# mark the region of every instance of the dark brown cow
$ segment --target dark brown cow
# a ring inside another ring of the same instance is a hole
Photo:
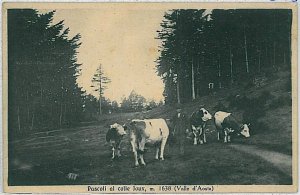
[[[205,130],[206,122],[212,118],[211,114],[205,109],[203,108],[198,109],[200,110],[195,111],[192,115],[190,119],[191,126],[194,137],[194,145],[197,145],[198,141],[201,144],[206,143],[206,137]]]
[[[126,133],[124,127],[121,125],[116,123],[112,125],[111,124],[106,136],[106,141],[110,143],[112,148],[112,158],[113,160],[116,156],[119,157],[121,156],[120,150],[120,146],[123,136],[127,134]]]

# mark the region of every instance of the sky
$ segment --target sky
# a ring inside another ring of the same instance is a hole
[[[120,102],[123,97],[127,97],[133,89],[148,100],[152,99],[158,102],[163,99],[163,83],[160,77],[156,73],[155,67],[156,63],[154,61],[159,57],[158,47],[160,44],[160,40],[156,39],[157,33],[156,31],[160,29],[160,24],[163,19],[164,10],[137,10],[123,9],[119,10],[113,9],[67,9],[63,10],[57,9],[54,17],[53,24],[63,20],[66,27],[70,27],[70,37],[78,33],[81,35],[81,40],[82,44],[78,50],[78,63],[81,63],[82,74],[78,78],[78,83],[88,94],[90,93],[98,97],[91,87],[92,83],[91,81],[96,70],[101,62],[105,75],[111,79],[111,83],[107,84],[108,89],[104,93],[104,97]]]

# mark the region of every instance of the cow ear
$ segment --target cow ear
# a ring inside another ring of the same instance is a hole
[[[246,124],[249,126],[247,127],[251,126],[251,123]]]

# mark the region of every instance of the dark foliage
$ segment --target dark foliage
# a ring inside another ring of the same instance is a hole
[[[161,24],[161,29],[158,33],[158,39],[162,40],[162,45],[160,49],[161,53],[157,61],[157,69],[158,75],[162,77],[165,85],[164,95],[166,104],[187,102],[201,96],[205,95],[209,92],[208,87],[208,83],[214,83],[214,89],[226,87],[237,86],[247,89],[254,86],[253,80],[259,75],[264,75],[269,78],[275,75],[279,70],[288,69],[291,64],[291,10],[276,9],[270,10],[255,9],[251,10],[244,9],[228,10],[214,10],[210,13],[206,10],[185,10],[182,9],[178,10],[171,10],[165,13],[164,19]]]
[[[77,77],[80,73],[80,64],[77,63],[77,49],[80,45],[79,41],[80,35],[78,34],[72,38],[68,38],[69,29],[64,26],[63,21],[56,24],[52,24],[53,18],[55,11],[44,14],[38,14],[37,10],[27,9],[12,9],[8,11],[8,66],[9,84],[8,88],[9,100],[9,124],[9,135],[25,134],[34,131],[40,131],[44,129],[65,127],[77,124],[80,120],[82,112],[83,98],[83,92],[76,82]]]

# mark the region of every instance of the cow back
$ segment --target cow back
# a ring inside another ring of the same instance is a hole
[[[164,138],[168,138],[169,134],[169,129],[164,119],[148,119],[146,120],[145,121],[146,127],[144,132],[147,140],[147,142],[153,143],[161,141]]]
[[[205,123],[204,122],[202,119],[203,114],[202,116],[199,112],[200,111],[195,111],[192,115],[190,119],[190,124],[197,127],[201,126]]]
[[[232,114],[230,115],[225,118],[224,119],[222,123],[222,127],[225,128],[230,128],[236,131],[241,131],[242,124],[238,123],[238,122]]]
[[[224,119],[231,115],[231,113],[223,112],[224,111],[219,111],[217,112],[216,112],[214,116],[215,124],[218,129],[222,129],[223,127],[223,125]]]

